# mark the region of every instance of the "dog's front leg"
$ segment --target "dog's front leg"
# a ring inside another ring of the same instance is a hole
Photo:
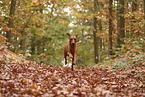
[[[72,72],[73,70],[73,65],[77,64],[76,63],[76,55],[74,55],[74,57],[72,59]]]
[[[65,59],[65,66],[67,63],[67,58],[65,56],[64,61]]]
[[[73,58],[72,54],[68,52],[67,55],[71,58]]]
[[[72,64],[75,65],[76,63],[76,55],[75,53],[72,61]]]

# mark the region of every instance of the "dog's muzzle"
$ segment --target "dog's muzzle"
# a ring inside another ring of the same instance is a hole
[[[76,45],[74,44],[76,43],[72,43],[72,46]]]

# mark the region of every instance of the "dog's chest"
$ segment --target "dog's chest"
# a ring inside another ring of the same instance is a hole
[[[76,50],[76,47],[72,47],[70,50],[71,54],[75,55],[74,54]]]

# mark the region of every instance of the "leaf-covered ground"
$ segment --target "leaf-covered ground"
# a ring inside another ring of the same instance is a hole
[[[69,67],[46,65],[43,64],[39,65],[34,62],[25,62],[9,64],[4,64],[1,61],[0,66],[0,95],[1,97],[26,96],[39,96],[46,97],[50,96],[61,97],[73,97],[77,96],[82,97],[93,97],[97,96],[116,97],[122,96],[123,97],[127,96],[128,97],[145,97],[145,70],[144,63],[141,65],[135,66],[130,70],[126,71],[122,70],[111,70],[98,68],[90,67],[75,67],[73,72]]]

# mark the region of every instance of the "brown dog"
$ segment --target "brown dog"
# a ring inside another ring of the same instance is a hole
[[[72,71],[73,69],[73,64],[74,66],[76,62],[77,50],[77,37],[79,34],[75,35],[77,36],[72,36],[68,33],[67,34],[69,37],[69,43],[65,45],[64,51],[65,65],[67,64],[67,59],[66,59],[68,55],[71,59],[72,57]]]

